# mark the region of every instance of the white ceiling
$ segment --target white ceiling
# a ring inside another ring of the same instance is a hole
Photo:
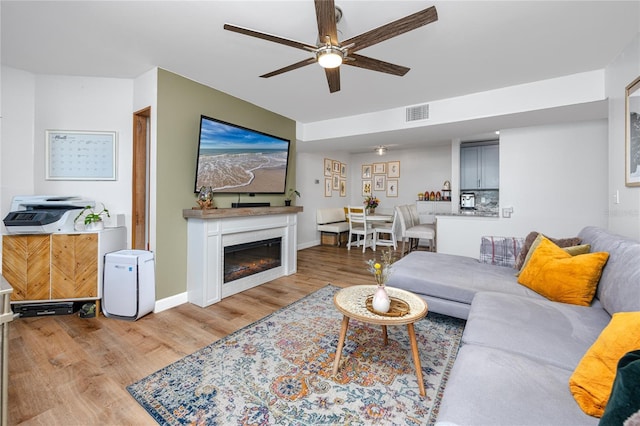
[[[202,83],[302,123],[307,123],[412,105],[577,73],[605,68],[640,31],[640,1],[401,1],[335,0],[344,13],[338,28],[343,40],[433,5],[438,9],[438,21],[357,52],[364,55],[412,68],[408,74],[401,77],[345,66],[341,67],[341,91],[330,95],[323,70],[314,64],[268,79],[258,76],[304,59],[310,55],[301,50],[222,30],[225,22],[312,44],[316,44],[317,30],[313,0],[269,1],[19,1],[1,0],[1,64],[41,74],[134,78],[157,66]],[[470,134],[506,126],[496,120],[461,124],[458,129],[448,126],[430,137],[450,137],[454,132]],[[398,144],[415,137],[415,130],[394,135]]]

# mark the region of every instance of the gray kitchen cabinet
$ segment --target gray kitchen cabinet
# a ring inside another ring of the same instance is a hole
[[[499,189],[499,146],[496,142],[491,144],[462,146],[460,152],[460,186],[461,190],[491,189]]]

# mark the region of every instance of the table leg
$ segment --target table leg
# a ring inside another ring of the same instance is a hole
[[[338,344],[336,351],[333,369],[333,375],[337,374],[338,369],[341,356],[347,332],[349,322],[349,318],[345,314],[342,321],[340,334]]]
[[[387,327],[386,325],[382,325],[383,338],[383,342],[385,346],[388,344],[388,340]]]
[[[421,364],[419,356],[418,349],[414,327],[413,323],[409,323],[411,324],[407,324],[408,332],[415,366],[420,395],[424,397],[426,394],[421,368]]]

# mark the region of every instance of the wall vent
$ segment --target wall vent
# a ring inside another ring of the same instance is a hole
[[[429,119],[429,104],[422,104],[424,105],[412,106],[406,108],[406,122],[416,121],[420,120]]]

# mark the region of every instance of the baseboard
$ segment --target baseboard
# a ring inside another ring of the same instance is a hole
[[[172,308],[188,302],[188,292],[184,292],[179,294],[162,299],[155,302],[154,313],[158,313]]]

